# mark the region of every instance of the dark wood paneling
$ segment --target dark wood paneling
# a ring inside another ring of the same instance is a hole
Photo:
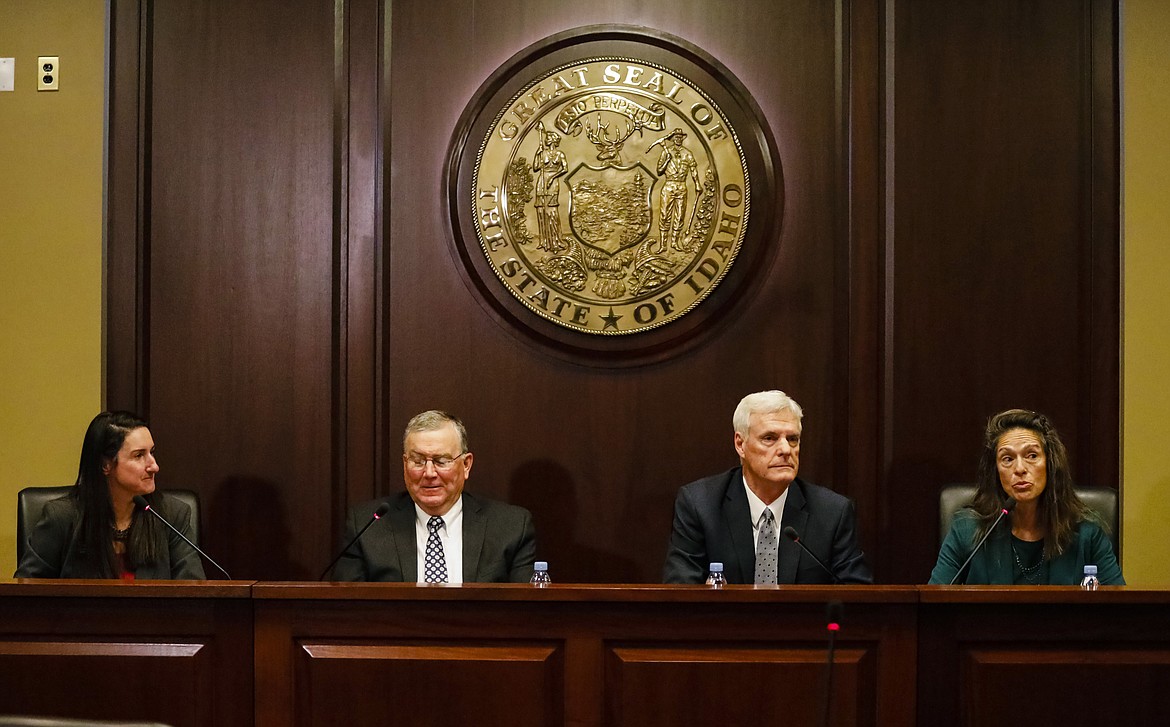
[[[847,337],[837,335],[833,322],[848,315],[848,287],[839,278],[838,260],[848,257],[847,227],[835,225],[841,177],[834,162],[843,133],[838,117],[835,7],[825,3],[665,3],[640,6],[523,2],[494,4],[491,13],[472,13],[475,3],[395,3],[388,73],[393,94],[388,168],[396,183],[389,221],[391,325],[388,334],[391,423],[400,427],[412,413],[434,406],[458,411],[470,428],[477,464],[468,487],[532,508],[538,522],[539,557],[553,563],[554,580],[658,580],[670,526],[673,497],[679,485],[735,464],[730,416],[741,395],[779,386],[797,398],[807,411],[802,468],[810,478],[848,491],[846,460],[834,454],[834,436],[845,416],[835,384],[848,369]],[[498,65],[519,49],[566,28],[601,22],[637,23],[676,35],[711,53],[734,72],[756,100],[775,134],[785,179],[783,232],[771,244],[770,264],[752,272],[752,294],[721,321],[717,333],[652,365],[620,368],[568,361],[511,330],[463,279],[444,211],[435,201],[435,190],[441,189],[448,138],[471,95]],[[437,55],[430,50],[440,36],[446,51]],[[441,80],[443,93],[421,79]]]
[[[421,723],[437,713],[477,713],[479,722],[593,725],[744,723],[753,705],[765,714],[778,705],[789,720],[813,724],[824,695],[825,600],[843,601],[834,672],[832,724],[923,725],[1160,724],[1170,706],[1170,592],[1107,586],[1092,594],[1074,587],[904,586],[801,587],[563,586],[535,589],[522,585],[417,586],[412,584],[204,583],[25,580],[0,582],[0,709],[26,713],[162,720],[175,725],[252,725]],[[421,703],[440,681],[449,687],[438,707]]]
[[[921,587],[919,596],[919,725],[954,724],[974,727],[1009,725],[1022,727],[1041,724],[1154,724],[1164,721],[1170,707],[1170,625],[1165,621],[1167,593],[1112,588],[1086,593],[1077,588]]]
[[[297,715],[304,724],[367,724],[371,715],[391,712],[394,725],[475,724],[502,724],[553,727],[564,724],[560,707],[564,704],[562,658],[556,647],[499,641],[462,643],[440,640],[402,644],[354,643],[298,643],[297,648]],[[391,685],[392,697],[387,700],[386,685]]]
[[[242,727],[253,723],[252,609],[248,584],[215,585],[43,581],[0,584],[0,672],[3,676],[0,692],[0,714],[48,716],[125,721],[142,720],[182,727]]]
[[[207,650],[198,644],[153,643],[148,641],[131,640],[118,643],[57,641],[0,643],[0,671],[5,674],[5,698],[0,700],[0,708],[4,713],[59,716],[73,718],[164,721],[174,727],[200,724],[196,715],[177,705],[191,705],[210,695],[198,688],[200,677],[212,669]],[[73,685],[66,700],[59,691],[43,689],[43,685],[52,683]],[[146,692],[141,688],[146,684],[166,685],[167,689]],[[116,680],[92,677],[96,674],[117,674]]]
[[[129,251],[136,240],[143,298],[134,313],[147,342],[135,373],[140,396],[121,387],[124,370],[109,378],[109,403],[142,408],[149,418],[159,450],[162,481],[198,489],[206,506],[207,548],[237,577],[260,573],[310,577],[332,544],[334,447],[336,344],[335,253],[335,241],[334,70],[333,4],[329,2],[201,2],[144,3],[141,16],[116,25],[115,41],[143,34],[146,51],[136,75],[144,85],[140,183],[147,193],[143,230],[123,243]],[[132,280],[110,278],[107,288],[121,296]],[[111,341],[110,349],[128,349],[129,341]],[[115,134],[125,120],[114,119]]]
[[[1058,650],[1021,649],[1005,643],[963,652],[960,680],[969,687],[962,690],[960,713],[967,716],[967,724],[1001,727],[1029,727],[1039,724],[1155,724],[1164,720],[1170,705],[1170,698],[1160,697],[1170,692],[1170,651],[1163,649],[1119,649],[1094,645],[1064,645]],[[1000,696],[1011,693],[1024,681],[1038,693],[1061,696],[1057,699],[1013,700],[1010,710],[1005,710]]]
[[[401,584],[260,584],[252,590],[256,607],[257,723],[260,727],[337,721],[361,725],[391,709],[396,724],[433,724],[448,716],[478,715],[472,721],[485,724],[661,725],[744,724],[748,714],[764,718],[780,714],[802,724],[819,724],[826,664],[825,598],[841,596],[846,616],[835,659],[833,725],[913,725],[916,590],[905,587],[853,587],[843,591],[818,587],[712,589],[670,586],[555,586],[539,590],[523,585],[468,585],[454,589]],[[425,704],[441,681],[445,699]]]
[[[1047,411],[1065,432],[1080,480],[1115,483],[1118,463],[1118,282],[1116,16],[1113,2],[813,2],[604,2],[365,0],[159,3],[120,0],[112,5],[106,384],[109,404],[142,409],[151,419],[166,482],[198,489],[207,504],[207,546],[238,577],[312,577],[329,560],[345,506],[401,487],[397,437],[408,417],[426,408],[449,408],[467,421],[477,464],[468,489],[528,506],[536,516],[540,549],[558,581],[657,581],[678,486],[735,464],[729,415],[743,393],[778,386],[802,403],[806,413],[802,474],[857,499],[863,542],[883,582],[921,582],[934,559],[934,505],[940,483],[972,477],[982,423],[992,411],[1019,404]],[[466,104],[485,79],[521,49],[568,28],[620,22],[678,36],[726,66],[751,94],[770,128],[783,170],[783,216],[743,291],[710,330],[641,366],[583,360],[517,332],[462,273],[444,186],[448,148]]]
[[[1116,224],[1093,221],[1094,213],[1116,210],[1115,127],[1094,128],[1094,120],[1116,117],[1116,100],[1098,75],[1116,78],[1116,45],[1103,39],[1117,35],[1105,3],[1034,2],[940,3],[911,0],[897,3],[894,11],[893,112],[893,240],[890,308],[892,400],[885,409],[890,435],[884,502],[899,504],[898,519],[914,527],[892,528],[879,559],[881,571],[900,581],[924,581],[934,559],[934,532],[927,514],[942,483],[974,480],[984,421],[994,412],[1018,406],[1045,412],[1053,419],[1070,448],[1076,477],[1081,483],[1116,486],[1119,431],[1117,355],[1119,337],[1118,232]]]
[[[608,654],[607,725],[692,724],[696,725],[769,723],[823,724],[826,658],[824,648],[787,649],[773,646],[743,649],[706,645],[702,648],[654,647],[617,647]],[[871,652],[844,648],[835,652],[833,690],[829,698],[833,708],[829,725],[876,725],[874,696],[875,658]],[[742,689],[747,684],[769,686],[753,690]]]

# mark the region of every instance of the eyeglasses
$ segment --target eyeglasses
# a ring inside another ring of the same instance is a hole
[[[405,455],[404,458],[407,466],[414,470],[419,471],[425,470],[428,463],[432,464],[437,471],[444,472],[451,470],[459,460],[469,453],[465,452],[455,457],[442,456],[436,457],[424,457],[418,454]]]

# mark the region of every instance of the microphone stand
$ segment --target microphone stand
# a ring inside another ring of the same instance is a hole
[[[227,580],[231,580],[231,577],[226,570],[215,561],[180,531],[176,528],[154,509],[144,497],[140,495],[135,495],[133,499],[134,503],[145,511],[152,514],[189,545],[204,558],[218,569],[224,575]]]
[[[362,536],[366,530],[387,513],[390,509],[389,503],[383,502],[375,511],[370,519],[366,524],[346,545],[323,571],[317,580],[320,581],[325,578],[340,559]]]
[[[830,601],[826,608],[828,619],[827,628],[829,640],[828,644],[824,693],[824,702],[822,712],[822,726],[826,727],[830,724],[832,688],[833,680],[835,645],[836,637],[840,627],[840,617],[844,605],[839,601]]]
[[[999,514],[996,519],[980,540],[972,552],[960,567],[948,585],[954,585],[963,571],[971,562],[976,554],[1004,517],[1014,508],[1016,503],[1015,499],[1009,498],[1003,505]]]

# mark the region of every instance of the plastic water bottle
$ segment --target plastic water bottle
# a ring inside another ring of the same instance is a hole
[[[711,562],[709,568],[709,574],[706,580],[706,585],[716,588],[720,588],[727,584],[723,569],[723,562]]]
[[[548,586],[551,582],[550,576],[548,572],[548,563],[543,561],[534,562],[534,572],[530,580],[531,585],[538,588],[543,588]]]
[[[1097,565],[1084,565],[1084,577],[1080,584],[1082,589],[1093,591],[1098,590],[1100,584],[1097,574]]]

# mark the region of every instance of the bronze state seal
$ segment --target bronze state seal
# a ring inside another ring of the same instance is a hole
[[[641,57],[594,56],[557,66],[522,86],[497,114],[479,143],[469,204],[479,245],[500,282],[525,308],[560,326],[587,334],[612,335],[633,334],[669,324],[698,306],[723,280],[739,254],[749,223],[751,193],[747,162],[736,130],[712,97],[681,74]]]

